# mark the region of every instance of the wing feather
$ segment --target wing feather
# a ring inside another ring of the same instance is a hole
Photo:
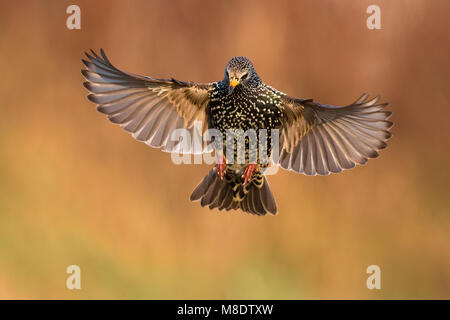
[[[209,94],[212,84],[198,84],[191,82],[185,82],[173,79],[156,79],[124,72],[113,66],[101,48],[100,55],[93,51],[86,53],[87,60],[81,60],[86,68],[81,71],[86,80],[83,84],[89,92],[88,99],[97,104],[98,111],[107,115],[108,119],[112,122],[119,125],[136,139],[154,147],[161,148],[165,151],[171,152],[180,151],[181,142],[171,141],[170,136],[175,129],[186,128],[191,135],[198,129],[194,127],[195,121],[199,121],[202,126],[202,133],[207,130],[206,115],[206,108],[209,102]],[[182,152],[193,153],[200,152],[191,147]]]
[[[378,104],[379,96],[369,100],[367,94],[364,94],[352,104],[344,107],[319,104],[310,100],[296,99],[286,96],[282,98],[281,107],[283,114],[280,142],[280,151],[279,164],[285,169],[308,175],[326,175],[340,172],[345,169],[351,169],[357,164],[363,165],[371,158],[377,158],[379,150],[386,148],[386,142],[391,136],[390,129],[393,123],[388,120],[392,113],[384,110],[388,103]]]

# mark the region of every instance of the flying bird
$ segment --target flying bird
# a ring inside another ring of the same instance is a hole
[[[271,138],[271,132],[280,132],[277,144],[269,138],[265,151],[269,154],[277,147],[280,156],[274,161],[284,169],[307,175],[326,175],[365,164],[369,158],[378,157],[378,151],[388,146],[385,141],[391,137],[389,130],[394,124],[388,120],[392,112],[384,110],[388,103],[379,103],[379,96],[369,100],[365,93],[353,103],[343,107],[321,104],[312,100],[291,97],[265,84],[258,75],[251,61],[244,57],[234,57],[227,63],[223,80],[204,84],[168,79],[157,79],[125,72],[115,67],[101,48],[100,55],[91,50],[82,61],[86,67],[81,71],[86,80],[84,85],[90,93],[87,98],[97,104],[98,111],[105,114],[111,122],[118,124],[137,140],[167,152],[177,152],[179,144],[169,137],[175,129],[185,129],[192,133],[196,130],[195,122],[203,124],[202,134],[208,129],[216,129],[225,136],[229,129],[255,130],[266,129]],[[277,207],[265,174],[268,163],[259,159],[253,162],[247,149],[249,144],[248,136],[245,140],[245,161],[237,162],[226,158],[224,150],[216,150],[218,161],[191,194],[190,201],[200,201],[201,206],[207,206],[211,209],[228,210],[240,209],[245,212],[260,215],[277,214]],[[186,152],[195,152],[192,148]]]

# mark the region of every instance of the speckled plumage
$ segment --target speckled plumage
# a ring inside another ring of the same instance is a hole
[[[378,103],[379,97],[369,100],[365,93],[352,104],[342,107],[317,103],[310,99],[293,98],[263,83],[250,60],[244,57],[234,57],[226,64],[224,79],[218,82],[200,84],[172,79],[156,79],[125,72],[114,67],[101,49],[101,56],[95,53],[87,54],[88,60],[82,60],[86,67],[81,71],[86,80],[83,85],[90,91],[88,98],[97,104],[97,109],[108,116],[111,122],[118,124],[136,139],[154,147],[159,147],[168,152],[180,152],[180,143],[169,139],[173,130],[183,128],[192,135],[197,130],[193,124],[199,120],[203,125],[202,134],[207,129],[218,129],[225,138],[228,129],[256,130],[267,129],[268,141],[268,156],[273,151],[273,142],[270,138],[272,130],[279,129],[279,158],[276,162],[284,169],[308,175],[326,175],[353,168],[357,164],[364,165],[367,160],[378,156],[378,151],[386,147],[386,140],[390,138],[392,122],[388,121],[391,112],[383,110],[388,103]],[[228,210],[238,209],[258,215],[277,212],[276,204],[264,173],[267,163],[258,158],[256,164],[251,164],[252,152],[245,154],[245,163],[234,163],[217,164],[194,190],[191,196],[192,201],[199,200],[202,206],[207,206],[211,209]],[[192,146],[183,152],[196,152]],[[246,152],[249,140],[246,136]],[[237,151],[233,145],[234,155]]]
[[[267,129],[267,134],[270,139],[271,130],[280,127],[282,114],[279,105],[281,96],[280,93],[262,83],[257,86],[249,88],[238,87],[230,94],[228,94],[228,85],[223,81],[213,85],[213,89],[210,92],[210,103],[206,110],[208,119],[209,128],[219,129],[225,138],[228,129],[242,129],[244,132],[250,129],[258,130],[259,129]],[[270,144],[268,151],[270,154]]]

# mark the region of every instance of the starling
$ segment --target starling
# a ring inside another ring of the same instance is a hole
[[[225,137],[229,130],[266,130],[268,138],[275,131],[279,133],[278,142],[269,138],[264,152],[272,156],[272,161],[283,168],[307,175],[326,175],[365,164],[367,160],[378,156],[378,151],[386,147],[386,140],[392,136],[389,130],[394,123],[387,120],[392,113],[384,110],[388,103],[379,103],[379,96],[369,100],[365,93],[353,103],[343,107],[321,104],[309,99],[293,98],[263,83],[250,60],[244,57],[234,57],[227,63],[223,80],[205,84],[168,79],[157,79],[124,72],[113,66],[101,48],[99,55],[93,51],[86,54],[88,60],[82,60],[86,68],[81,71],[86,80],[83,85],[91,92],[87,98],[97,104],[97,110],[107,115],[111,122],[118,124],[137,140],[167,152],[177,152],[180,144],[170,138],[173,130],[183,128],[195,135],[195,122],[203,123],[202,135],[208,129],[216,129]],[[269,164],[258,156],[254,162],[249,146],[249,139],[246,135],[244,161],[239,162],[228,158],[227,148],[236,152],[236,144],[213,144],[219,160],[191,194],[191,201],[200,200],[201,205],[222,210],[240,210],[257,215],[276,214],[277,207],[264,172]],[[279,157],[273,157],[272,151],[279,150]],[[184,151],[195,153],[193,148]]]

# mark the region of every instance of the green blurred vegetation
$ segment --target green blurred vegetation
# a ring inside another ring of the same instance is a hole
[[[377,1],[382,11],[382,30],[372,32],[365,27],[366,9],[371,1],[134,1],[77,1],[82,10],[82,30],[69,32],[65,26],[67,1],[19,1],[0,3],[0,92],[2,96],[0,126],[0,298],[55,298],[62,299],[97,298],[152,299],[175,298],[320,298],[359,299],[402,298],[450,298],[450,211],[448,161],[450,81],[448,1]],[[279,207],[278,216],[256,217],[241,213],[209,211],[188,200],[191,191],[209,170],[205,165],[174,166],[169,155],[140,143],[106,120],[87,99],[80,72],[83,50],[103,48],[119,68],[136,73],[202,82],[220,80],[227,59],[238,54],[252,58],[263,81],[289,94],[326,103],[347,104],[365,90],[390,102],[395,126],[388,148],[366,166],[327,177],[309,177],[281,171],[269,179]],[[382,272],[382,291],[369,291],[365,286],[367,265],[380,264]],[[67,265],[78,264],[82,272],[82,291],[69,291],[65,287]]]

